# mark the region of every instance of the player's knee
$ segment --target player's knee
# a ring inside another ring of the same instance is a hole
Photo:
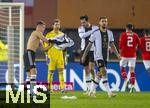
[[[94,67],[90,67],[89,70],[89,72],[93,72],[94,71]]]
[[[62,68],[58,69],[58,72],[63,72],[63,70],[65,69]]]
[[[132,72],[134,72],[135,67],[134,69],[134,67],[129,67],[129,71]]]
[[[93,62],[92,64],[90,61],[89,66],[89,68],[92,69],[94,69],[95,66]]]
[[[85,68],[85,73],[88,74],[90,73],[89,68],[90,67],[86,66],[85,66],[84,70]]]
[[[106,72],[107,74],[105,67],[102,67],[99,69],[102,74],[102,76],[106,76],[107,75]]]
[[[107,75],[105,71],[102,75],[104,77],[108,76]]]
[[[35,75],[37,73],[36,68],[31,68],[30,70],[30,74],[33,75]]]
[[[53,74],[54,72],[54,70],[50,70],[47,72]]]

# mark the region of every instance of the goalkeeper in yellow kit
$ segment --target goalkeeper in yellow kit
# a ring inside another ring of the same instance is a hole
[[[64,60],[63,49],[62,47],[66,44],[62,45],[58,45],[54,43],[53,44],[51,43],[49,44],[45,43],[44,46],[44,50],[46,50],[48,55],[48,57],[50,60],[49,64],[48,65],[48,89],[49,87],[51,93],[52,89],[52,83],[54,71],[57,69],[59,74],[59,78],[60,86],[61,91],[64,92],[64,79],[63,75],[64,65]],[[62,37],[64,42],[64,33],[60,31],[60,21],[59,19],[55,19],[53,23],[53,30],[48,33],[47,32],[46,38],[54,40],[53,39],[59,40],[57,41],[61,40]]]

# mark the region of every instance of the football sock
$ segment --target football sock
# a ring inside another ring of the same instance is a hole
[[[30,73],[28,71],[26,74],[26,85],[30,85]]]
[[[59,76],[60,88],[62,90],[64,90],[64,82],[63,71],[61,71],[59,72]]]
[[[29,82],[30,80],[30,73],[28,71],[26,74],[26,82]]]
[[[34,87],[36,84],[36,75],[32,75],[30,76],[31,80],[30,83],[31,87],[30,85],[31,89],[30,88],[31,92],[31,93],[36,94],[34,93],[37,91],[33,92]]]
[[[87,74],[86,77],[86,83],[87,91],[91,90],[90,89],[91,83],[91,74]]]
[[[86,80],[87,91],[91,90],[90,89],[91,84],[91,80],[87,81]]]
[[[52,88],[53,77],[53,73],[52,72],[48,72],[48,79],[47,77],[48,83],[48,89],[52,90],[53,86]]]
[[[127,78],[127,76],[124,66],[121,70],[121,74],[123,79],[126,80]]]
[[[100,80],[101,79],[97,77],[99,76],[95,76],[95,80],[92,80],[90,91],[90,92],[94,92],[98,85],[99,85]]]
[[[26,81],[27,93],[30,94],[30,90],[27,89],[30,88],[30,73],[28,71],[26,74]]]
[[[134,87],[135,81],[135,72],[130,72],[131,77],[130,81],[131,79],[131,83]]]
[[[109,83],[108,85],[108,80],[105,78],[103,78],[103,83],[105,87],[108,94],[109,96],[112,92],[110,90]]]

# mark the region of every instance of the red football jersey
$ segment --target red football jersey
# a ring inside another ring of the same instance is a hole
[[[143,60],[150,60],[150,36],[145,36],[141,38],[140,41],[141,42],[140,47],[142,51],[142,56]]]
[[[140,44],[140,40],[137,34],[133,32],[125,32],[121,33],[119,41],[119,48],[121,52],[119,53],[121,53],[121,57],[136,57],[136,50],[137,46],[141,45]]]

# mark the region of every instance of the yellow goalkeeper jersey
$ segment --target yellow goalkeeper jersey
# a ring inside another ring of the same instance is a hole
[[[51,59],[53,57],[57,58],[58,57],[62,56],[63,58],[63,50],[60,50],[56,49],[53,45],[48,51],[48,57]],[[59,35],[63,34],[63,32],[59,31],[57,35],[54,31],[52,31],[46,34],[46,38],[54,38]],[[46,43],[45,42],[44,47],[47,47],[49,45]]]

